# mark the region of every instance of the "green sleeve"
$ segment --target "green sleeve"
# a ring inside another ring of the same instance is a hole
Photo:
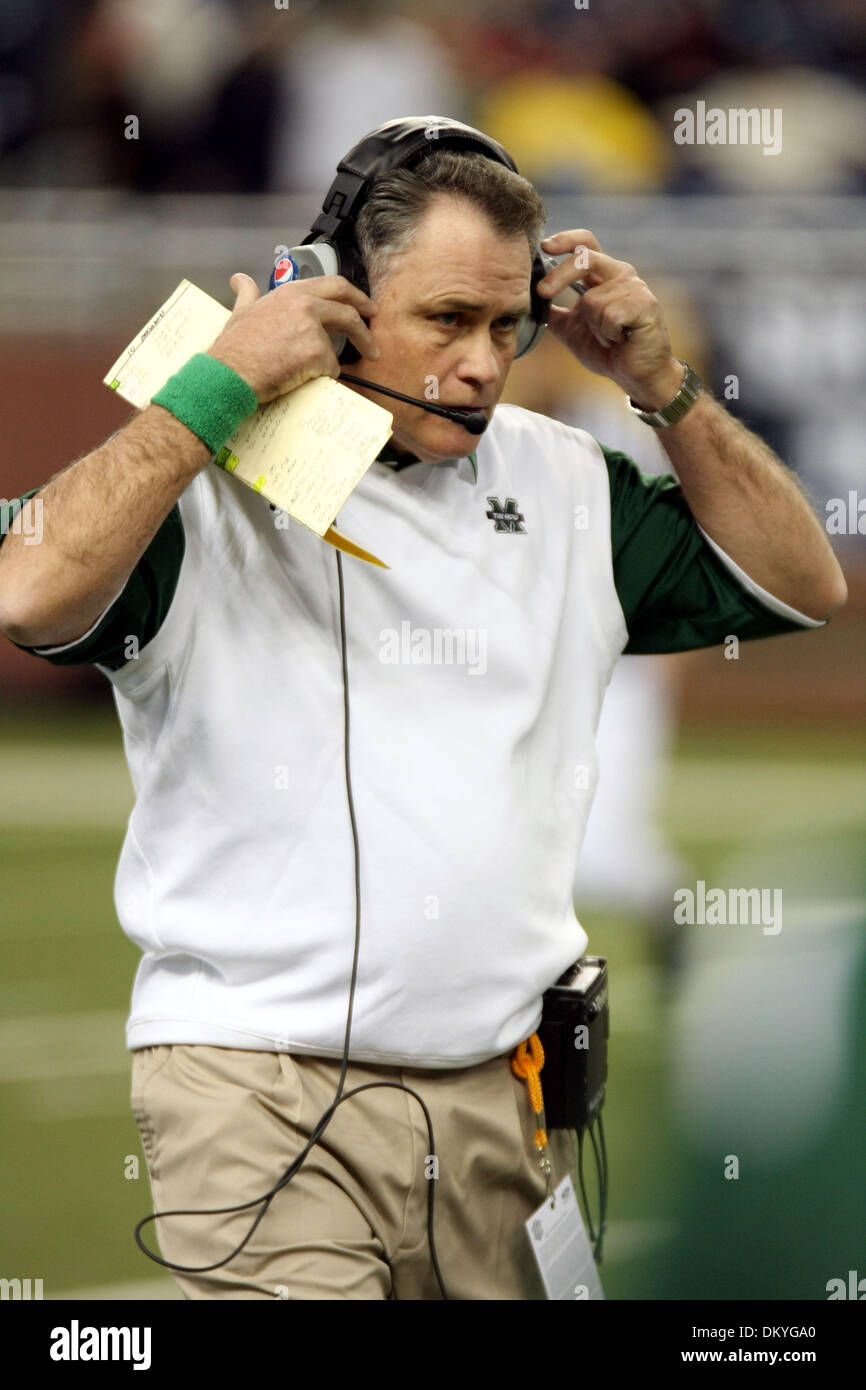
[[[123,589],[87,634],[77,640],[54,649],[15,645],[56,665],[98,664],[112,671],[122,668],[130,658],[129,639],[135,637],[139,651],[157,634],[167,614],[176,590],[185,548],[185,540],[179,505],[175,503],[134,568]],[[21,506],[38,492],[38,487],[0,508],[0,544],[4,538]]]
[[[602,447],[609,475],[611,502],[611,527],[614,579],[629,634],[625,655],[673,652],[720,644],[732,634],[742,641],[805,630],[806,625],[775,612],[745,587],[708,545],[688,507],[680,484],[672,474],[657,476],[643,474],[629,455]]]

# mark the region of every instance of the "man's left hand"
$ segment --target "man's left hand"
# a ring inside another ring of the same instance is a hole
[[[685,369],[673,356],[660,306],[649,288],[631,264],[619,261],[603,253],[597,239],[586,228],[557,233],[541,242],[541,249],[552,256],[565,254],[565,258],[537,284],[541,297],[552,298],[577,279],[589,288],[569,309],[550,304],[548,327],[586,368],[614,380],[632,399],[635,404],[648,411],[665,407],[681,387]]]

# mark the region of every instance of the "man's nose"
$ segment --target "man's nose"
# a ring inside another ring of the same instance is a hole
[[[479,333],[466,342],[458,369],[458,376],[463,379],[472,380],[487,386],[497,381],[501,373],[501,365],[490,336],[484,333]]]

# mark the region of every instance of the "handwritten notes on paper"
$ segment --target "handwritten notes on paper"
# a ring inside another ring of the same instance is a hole
[[[392,414],[329,377],[319,377],[261,407],[245,421],[217,455],[215,462],[337,548],[385,568],[389,567],[333,528],[334,517],[391,436]],[[185,279],[112,366],[103,381],[134,407],[143,408],[177,370],[195,353],[207,351],[230,317],[230,311]]]

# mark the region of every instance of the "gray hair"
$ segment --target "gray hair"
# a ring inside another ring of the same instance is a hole
[[[544,203],[530,182],[504,165],[476,152],[462,153],[444,149],[427,154],[413,169],[398,169],[377,178],[356,222],[356,238],[371,286],[382,281],[393,260],[409,249],[419,221],[436,195],[447,194],[461,197],[482,210],[493,227],[505,236],[524,234],[534,257],[547,219]]]

